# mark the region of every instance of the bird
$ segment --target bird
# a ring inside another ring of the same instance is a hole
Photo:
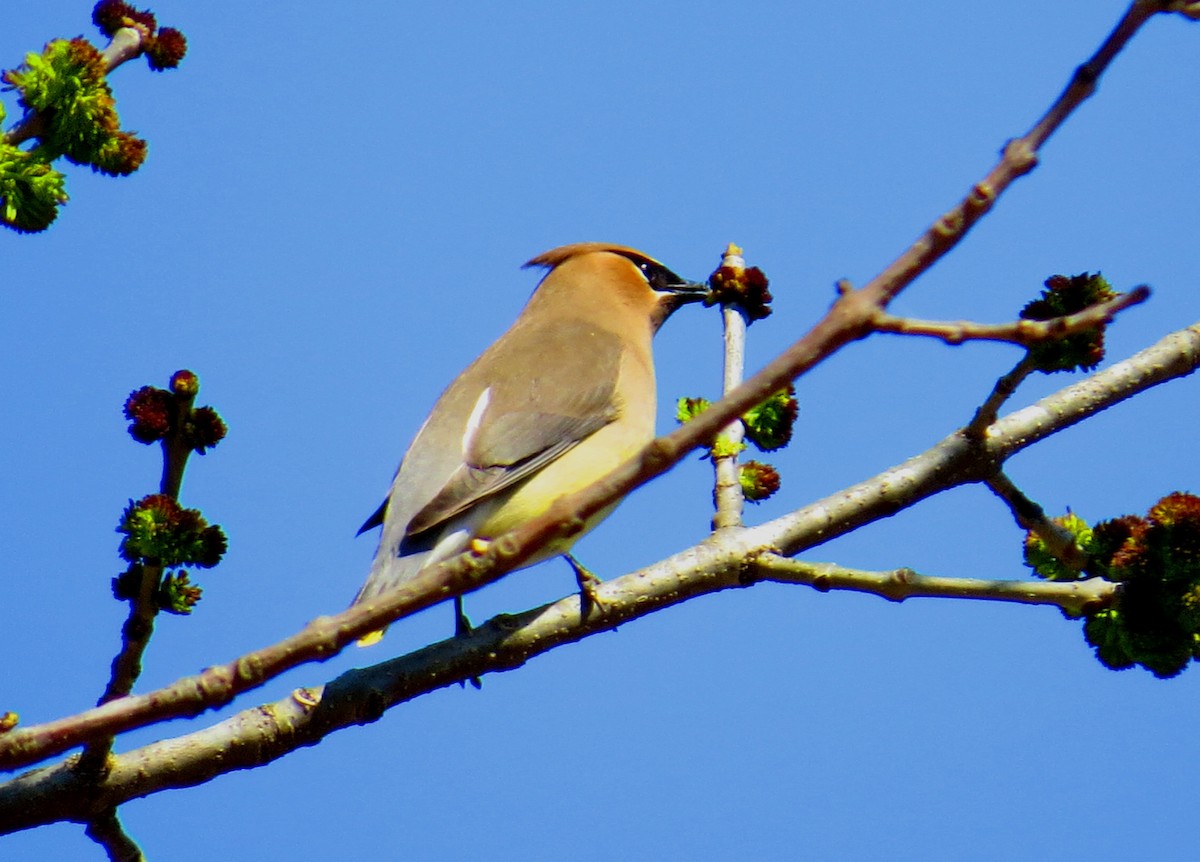
[[[544,267],[547,271],[514,323],[443,391],[404,455],[385,500],[358,532],[383,527],[368,577],[351,604],[366,602],[404,584],[424,569],[475,548],[546,512],[557,498],[583,488],[610,472],[651,440],[655,434],[656,388],[651,342],[658,329],[679,306],[704,299],[706,285],[685,280],[657,260],[633,248],[600,242],[584,242],[561,246],[532,258],[524,267]],[[580,532],[551,544],[523,563],[522,568],[557,555],[567,556],[585,593],[588,574],[569,554],[571,544],[615,509],[616,501],[589,520]],[[471,631],[459,599],[455,599],[458,634]],[[362,637],[360,645],[375,643],[383,630]]]

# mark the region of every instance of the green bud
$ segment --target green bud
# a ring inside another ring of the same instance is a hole
[[[17,147],[0,144],[0,213],[3,223],[20,232],[39,232],[49,226],[57,216],[59,206],[67,201],[64,176],[50,166],[38,151],[25,151]]]
[[[1080,312],[1092,306],[1115,298],[1116,293],[1100,274],[1083,274],[1071,277],[1056,275],[1047,279],[1040,298],[1029,303],[1022,309],[1019,316],[1025,319],[1043,321]],[[1097,366],[1104,358],[1104,328],[1100,326],[1055,340],[1032,345],[1028,352],[1038,370],[1047,373],[1068,370],[1089,370]]]
[[[710,449],[710,457],[714,459],[724,457],[730,457],[738,455],[747,448],[745,443],[739,441],[735,443],[731,438],[724,434],[719,434]]]
[[[782,448],[790,442],[798,414],[798,403],[795,397],[794,386],[789,385],[745,413],[742,418],[746,436],[760,451],[769,452]]]
[[[779,474],[773,466],[752,460],[740,465],[739,474],[739,479],[745,499],[753,503],[758,503],[772,496],[779,490],[781,482]]]
[[[1033,569],[1038,576],[1053,581],[1069,581],[1078,580],[1084,576],[1074,569],[1063,564],[1047,547],[1044,541],[1035,533],[1031,531],[1026,534],[1024,546],[1025,564]],[[1052,519],[1053,523],[1063,528],[1074,537],[1076,545],[1089,554],[1093,544],[1093,531],[1085,521],[1069,511],[1066,515]]]
[[[216,566],[227,549],[227,541],[220,527],[208,525],[198,510],[182,508],[174,499],[166,495],[158,494],[148,496],[137,502],[131,501],[123,515],[117,531],[125,534],[119,550],[122,557],[131,562],[153,562],[165,567],[189,564],[205,567]]]
[[[710,406],[711,402],[703,398],[693,398],[681,397],[677,400],[676,419],[680,424],[682,424],[696,417]]]
[[[158,594],[158,603],[161,609],[169,613],[180,615],[190,615],[202,596],[202,588],[191,583],[188,572],[181,569],[177,574],[169,574],[164,578]]]

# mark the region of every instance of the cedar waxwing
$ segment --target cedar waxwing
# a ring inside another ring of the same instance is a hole
[[[385,501],[359,532],[382,525],[382,535],[368,578],[354,600],[360,603],[404,583],[425,567],[450,559],[480,540],[487,541],[547,511],[555,499],[585,487],[617,467],[655,436],[656,390],[650,339],[676,307],[704,298],[705,286],[685,281],[657,261],[634,249],[602,243],[578,243],[548,251],[525,264],[549,268],[515,323],[445,389],[404,456]],[[590,520],[583,531],[536,554],[525,566],[568,551],[572,543],[614,509],[616,502]],[[360,644],[374,643],[383,633],[365,636]]]

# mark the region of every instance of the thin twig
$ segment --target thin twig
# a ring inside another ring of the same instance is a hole
[[[1024,494],[1003,471],[997,470],[995,474],[987,478],[985,483],[990,490],[1008,506],[1018,526],[1037,535],[1045,544],[1048,551],[1065,565],[1077,572],[1083,571],[1089,562],[1086,553],[1077,545],[1073,536],[1065,529],[1052,521],[1047,517],[1043,508]]]
[[[84,833],[104,849],[110,862],[144,862],[144,856],[140,848],[125,831],[120,821],[115,808],[110,808],[105,813],[90,820]]]
[[[827,563],[811,563],[785,558],[772,554],[764,554],[754,559],[755,573],[762,579],[780,583],[805,584],[821,591],[846,590],[870,593],[897,602],[916,597],[971,599],[1057,606],[1071,616],[1081,616],[1108,606],[1116,597],[1118,585],[1099,577],[1078,581],[1058,582],[1022,580],[995,580],[921,575],[906,567],[885,571],[870,571],[847,568]]]
[[[991,424],[996,421],[1000,409],[1015,392],[1020,385],[1036,368],[1036,363],[1031,354],[1026,353],[1013,369],[998,380],[989,396],[976,412],[973,418],[964,429],[964,433],[971,438],[980,438]]]
[[[1043,321],[1022,319],[1002,324],[985,324],[968,321],[930,321],[897,316],[881,310],[874,318],[875,331],[937,338],[951,345],[957,345],[969,340],[992,340],[1030,346],[1047,341],[1056,340],[1110,323],[1118,312],[1149,299],[1150,289],[1143,285],[1077,313]]]
[[[715,479],[714,494],[715,512],[711,523],[714,531],[742,526],[745,500],[739,476],[738,449],[744,438],[744,427],[740,418],[729,423],[720,435],[728,444],[727,451],[713,458]],[[726,396],[744,381],[746,335],[748,322],[745,312],[737,304],[723,304],[722,309],[724,340],[724,357],[722,397]],[[744,271],[745,263],[739,248],[731,243],[723,256],[721,266]]]
[[[958,243],[978,220],[990,210],[1000,196],[1014,180],[1031,171],[1037,164],[1039,150],[1049,138],[1076,109],[1094,93],[1097,82],[1118,54],[1146,21],[1170,4],[1134,0],[1099,49],[1084,63],[1077,68],[1068,84],[1053,104],[1025,135],[1008,142],[1003,150],[1001,159],[982,181],[975,184],[965,198],[934,222],[909,249],[861,289],[874,303],[883,308],[902,290]]]
[[[121,27],[113,35],[109,43],[102,52],[106,67],[106,73],[110,73],[119,66],[128,61],[141,56],[146,38],[151,35],[149,31],[138,27]]]
[[[976,440],[960,432],[951,435],[930,450],[863,482],[760,526],[748,528],[745,538],[748,548],[760,544],[791,556],[812,547],[814,533],[824,542],[851,533],[880,513],[893,514],[945,489],[973,482],[983,482],[1011,457],[1051,435],[1082,422],[1158,384],[1193,374],[1200,365],[1200,322],[1166,336],[1153,345],[1039,401],[995,420],[982,440]]]
[[[146,564],[139,567],[137,588],[129,602],[129,611],[122,628],[121,646],[111,665],[110,679],[97,705],[101,705],[129,695],[142,671],[142,660],[151,639],[159,609],[157,596],[162,581],[163,569],[161,565]],[[187,462],[192,448],[184,429],[197,393],[193,392],[174,392],[170,401],[172,410],[171,433],[161,440],[163,468],[159,492],[178,501]],[[76,766],[82,774],[98,774],[107,768],[107,761],[115,739],[110,736],[96,739],[86,745]],[[127,32],[138,33],[128,28],[124,28],[117,33]]]

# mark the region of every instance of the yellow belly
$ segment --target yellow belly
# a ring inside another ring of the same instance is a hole
[[[630,427],[630,423],[618,422],[601,429],[516,488],[508,499],[501,503],[475,531],[479,538],[491,539],[545,513],[557,499],[580,490],[606,475],[642,448],[653,436],[653,427]],[[534,562],[567,552],[572,544],[607,516],[618,505],[619,499],[590,518],[580,532],[553,543],[528,562]]]

